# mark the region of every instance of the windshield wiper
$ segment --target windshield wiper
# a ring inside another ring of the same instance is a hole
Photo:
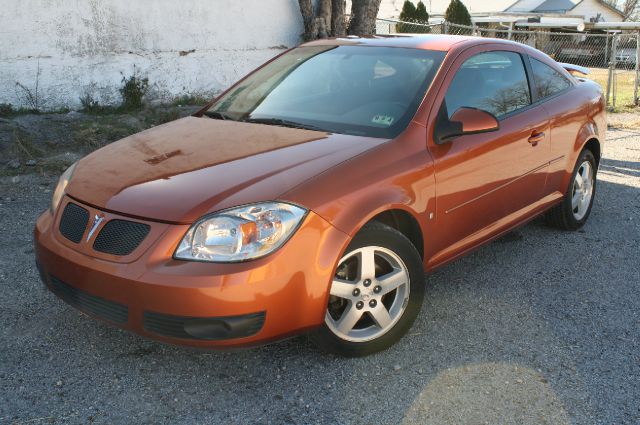
[[[254,123],[279,126],[293,128],[304,129],[318,131],[326,131],[324,130],[312,125],[286,120],[275,118],[248,118],[241,121],[245,122]]]
[[[208,110],[202,114],[206,116],[213,119],[224,120],[233,120],[231,117],[226,114],[221,112]]]

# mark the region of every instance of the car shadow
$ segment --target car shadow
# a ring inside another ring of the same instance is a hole
[[[633,161],[623,161],[604,158],[601,162],[599,166],[599,172],[612,173],[624,175],[634,177],[640,177],[640,163]]]

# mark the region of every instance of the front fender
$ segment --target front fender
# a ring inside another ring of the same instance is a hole
[[[386,210],[397,209],[405,211],[412,215],[419,224],[424,234],[428,232],[427,218],[429,211],[435,211],[435,179],[432,159],[426,147],[426,128],[413,123],[404,133],[397,138],[374,148],[321,174],[286,193],[280,198],[309,208],[343,232],[353,236],[369,221],[378,214]]]

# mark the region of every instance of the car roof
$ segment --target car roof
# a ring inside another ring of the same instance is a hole
[[[426,35],[386,35],[366,36],[362,37],[352,36],[337,38],[321,39],[305,43],[304,46],[358,45],[384,47],[414,48],[428,50],[448,51],[455,45],[462,43],[466,45],[483,44],[488,42],[495,43],[514,44],[508,40],[455,35],[442,35],[428,34]]]

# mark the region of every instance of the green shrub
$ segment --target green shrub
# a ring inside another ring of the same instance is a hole
[[[411,1],[406,0],[403,5],[399,18],[400,21],[406,22],[407,23],[397,25],[397,32],[406,33],[426,33],[430,32],[430,28],[424,25],[429,23],[429,15],[423,2],[419,1],[416,7]]]
[[[125,110],[141,109],[144,106],[143,99],[147,92],[149,83],[148,78],[139,76],[134,67],[134,73],[128,78],[123,75],[122,82],[123,86],[119,90],[122,97],[122,102],[121,107]]]
[[[416,13],[416,8],[414,4],[409,0],[405,0],[401,12],[399,16],[399,20],[405,22],[414,22]],[[397,32],[401,33],[405,33],[412,32],[413,25],[403,24],[398,24],[396,30]]]
[[[468,26],[472,25],[471,17],[468,10],[464,4],[459,0],[451,0],[451,2],[446,10],[444,17],[445,21],[456,24]]]
[[[419,1],[416,8],[415,19],[420,22],[423,23],[428,23],[429,19],[429,13],[427,12],[425,4],[421,1]]]

